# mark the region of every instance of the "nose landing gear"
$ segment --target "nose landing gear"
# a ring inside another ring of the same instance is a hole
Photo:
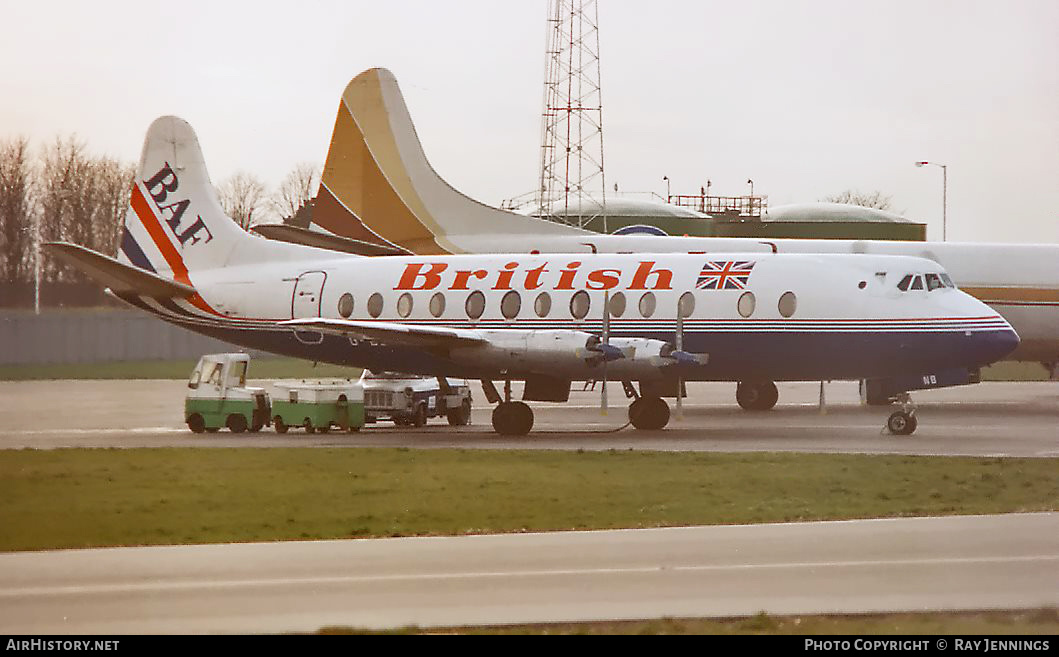
[[[919,424],[915,415],[916,407],[909,394],[906,392],[898,395],[896,401],[900,404],[902,408],[892,413],[888,418],[886,428],[893,435],[905,436],[913,434]]]

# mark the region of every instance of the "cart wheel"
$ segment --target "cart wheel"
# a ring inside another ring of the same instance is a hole
[[[311,420],[309,418],[305,418],[303,425],[306,433],[310,434],[315,433],[315,430]]]
[[[288,427],[283,421],[282,417],[277,415],[273,420],[273,424],[276,432],[280,434],[284,434],[288,432]]]
[[[205,422],[202,416],[197,413],[195,413],[187,418],[187,425],[192,432],[200,434],[205,431]]]
[[[469,399],[464,399],[460,407],[448,411],[447,418],[450,425],[457,426],[464,426],[470,424],[471,410],[471,403]]]
[[[330,424],[325,424],[318,427],[317,426],[317,431],[320,433],[324,434],[329,433],[330,429]]]
[[[412,419],[412,424],[417,427],[421,427],[426,425],[428,417],[427,416],[427,409],[425,404],[419,404]]]
[[[233,414],[228,416],[226,425],[232,433],[241,433],[247,430],[247,425],[246,418],[240,414]]]

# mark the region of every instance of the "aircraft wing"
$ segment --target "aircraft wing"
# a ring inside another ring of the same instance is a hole
[[[365,256],[412,255],[410,251],[402,248],[373,243],[346,237],[283,224],[263,224],[253,227],[253,231],[269,239],[315,247],[335,251]]]
[[[475,330],[413,325],[387,322],[368,322],[323,318],[308,318],[284,321],[279,324],[296,329],[309,330],[359,339],[376,341],[381,343],[419,347],[452,347],[481,345],[487,343],[488,339]]]
[[[187,298],[196,294],[196,290],[192,287],[163,277],[143,269],[125,264],[113,258],[78,245],[64,242],[47,242],[42,245],[48,252],[85,273],[91,278],[114,292],[124,292],[148,296],[172,298]]]

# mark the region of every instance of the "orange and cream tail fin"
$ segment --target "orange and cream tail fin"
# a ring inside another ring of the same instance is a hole
[[[340,101],[332,138],[312,218],[315,227],[343,237],[401,247],[418,254],[463,253],[459,237],[502,233],[508,236],[523,234],[589,234],[582,230],[493,208],[468,197],[453,188],[440,177],[427,160],[395,77],[387,69],[375,68],[359,74],[347,86]]]

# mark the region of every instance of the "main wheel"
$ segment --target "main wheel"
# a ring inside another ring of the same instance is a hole
[[[273,425],[277,433],[281,434],[285,434],[288,430],[288,426],[284,422],[281,416],[278,415],[273,418]]]
[[[664,428],[670,419],[670,411],[667,403],[661,397],[642,397],[635,400],[629,407],[629,419],[635,428],[642,430],[656,430]]]
[[[902,411],[896,411],[889,416],[887,423],[887,428],[892,434],[901,436],[910,435],[916,430],[918,423],[916,418],[913,414]]]
[[[245,417],[241,414],[232,414],[228,416],[226,424],[227,428],[233,433],[241,433],[247,430],[247,422]]]
[[[532,428],[534,421],[532,409],[523,402],[502,402],[493,410],[492,421],[494,429],[498,434],[515,436],[528,434]]]
[[[751,411],[764,411],[773,408],[778,400],[778,390],[772,381],[762,383],[742,382],[737,383],[736,398],[738,403],[743,409]]]
[[[200,434],[205,431],[205,422],[203,417],[199,413],[194,413],[187,418],[187,425],[192,432]]]

